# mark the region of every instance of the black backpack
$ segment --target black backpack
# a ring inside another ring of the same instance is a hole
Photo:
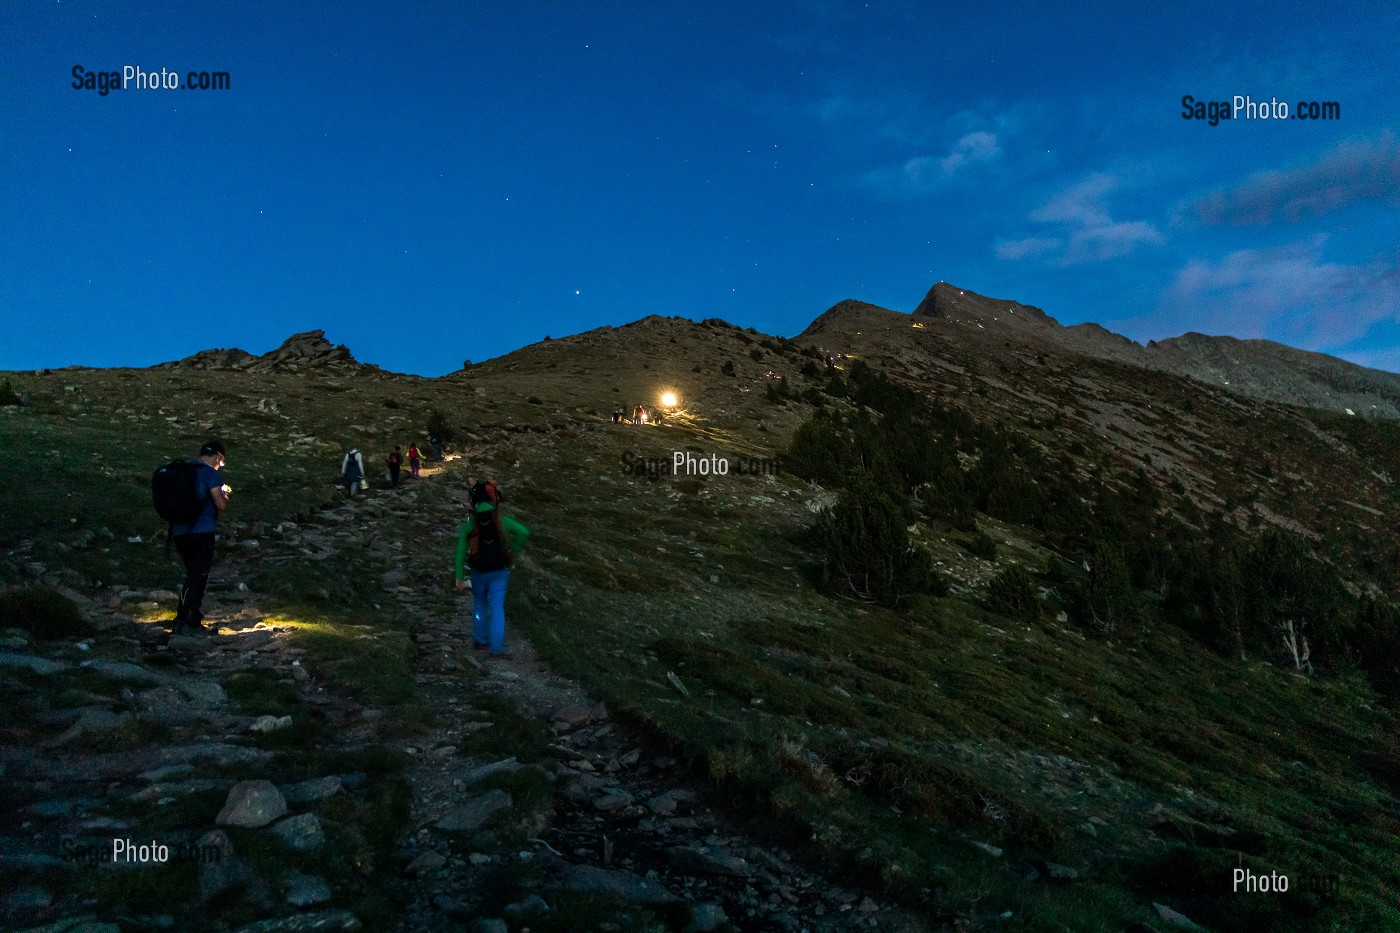
[[[469,554],[467,562],[471,569],[478,572],[491,572],[505,569],[510,565],[511,557],[498,510],[475,513],[473,517],[473,527],[469,535]]]
[[[152,495],[155,509],[162,519],[171,524],[188,524],[194,522],[199,516],[204,504],[204,498],[199,494],[198,477],[200,464],[184,460],[174,460],[156,470],[152,477]]]

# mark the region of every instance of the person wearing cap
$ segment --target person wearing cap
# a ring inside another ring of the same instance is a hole
[[[225,463],[225,448],[221,442],[212,439],[202,447],[197,458],[191,461],[199,465],[196,475],[196,492],[203,502],[200,512],[193,522],[172,524],[171,539],[185,567],[185,579],[180,589],[178,609],[172,624],[172,635],[203,635],[211,632],[203,624],[202,603],[213,563],[218,515],[227,507],[231,490],[224,482],[219,472]]]

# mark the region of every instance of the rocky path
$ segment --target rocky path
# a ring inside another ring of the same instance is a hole
[[[619,723],[576,685],[552,674],[523,640],[510,639],[508,661],[473,656],[468,631],[446,620],[425,625],[426,650],[420,657],[419,691],[438,708],[450,711],[436,733],[405,749],[412,754],[413,818],[417,831],[407,856],[416,884],[404,929],[453,929],[453,922],[485,916],[501,922],[482,928],[511,929],[562,894],[602,894],[678,921],[678,930],[826,930],[919,928],[869,898],[833,885],[800,868],[787,854],[750,838],[732,820],[706,803],[704,787],[695,787],[674,758]],[[546,761],[523,763],[514,755],[490,760],[462,755],[456,743],[482,726],[470,697],[501,696],[550,734]],[[507,790],[482,788],[492,779],[530,771],[552,788],[552,806],[526,803],[524,812],[508,813],[515,801]],[[517,829],[515,846],[473,847],[470,833],[494,819]],[[510,877],[516,898],[502,906],[496,885],[503,876]],[[465,667],[478,675],[468,689],[458,672]]]
[[[924,928],[901,912],[801,869],[787,853],[746,835],[665,749],[625,726],[575,684],[553,674],[515,630],[508,633],[508,660],[488,659],[472,650],[466,600],[446,611],[451,530],[461,507],[446,491],[464,483],[461,463],[449,463],[415,485],[327,508],[299,527],[286,523],[223,553],[213,581],[210,618],[222,627],[219,637],[157,643],[159,625],[132,619],[168,606],[174,594],[111,587],[99,595],[70,593],[99,632],[91,638],[40,643],[18,628],[5,630],[0,647],[0,682],[16,701],[0,750],[3,923],[12,929],[169,930],[208,909],[220,928],[248,931],[361,929],[367,922],[352,909],[371,887],[395,905],[368,922],[376,930],[392,915],[403,930],[643,929],[817,931]],[[298,625],[268,614],[246,582],[260,568],[298,562],[335,562],[350,548],[382,557],[383,610],[407,621],[416,650],[414,701],[430,712],[427,725],[411,728],[344,695],[297,640]],[[392,857],[369,863],[359,847],[397,780],[408,785],[407,825],[399,825]],[[116,840],[165,846],[165,863],[108,857]],[[173,872],[182,874],[198,905],[167,903]],[[399,777],[374,767],[385,746],[408,763]]]

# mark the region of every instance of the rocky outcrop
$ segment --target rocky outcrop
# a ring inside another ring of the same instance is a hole
[[[363,365],[355,360],[346,346],[332,344],[326,339],[324,330],[317,329],[292,335],[277,348],[259,357],[240,349],[211,349],[202,351],[180,360],[161,364],[154,368],[171,369],[223,370],[245,371],[257,373],[282,372],[297,372],[304,368],[359,368]]]
[[[238,348],[204,350],[178,361],[161,364],[158,368],[177,369],[214,370],[245,369],[259,359],[253,354]]]
[[[326,339],[324,330],[314,330],[293,335],[285,340],[277,349],[265,354],[249,367],[252,371],[279,371],[304,366],[316,367],[342,365],[358,365],[345,345],[333,345]]]

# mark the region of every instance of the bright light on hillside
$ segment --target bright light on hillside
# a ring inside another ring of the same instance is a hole
[[[663,407],[670,408],[676,407],[677,403],[677,395],[673,392],[664,392],[661,397],[661,403]]]

